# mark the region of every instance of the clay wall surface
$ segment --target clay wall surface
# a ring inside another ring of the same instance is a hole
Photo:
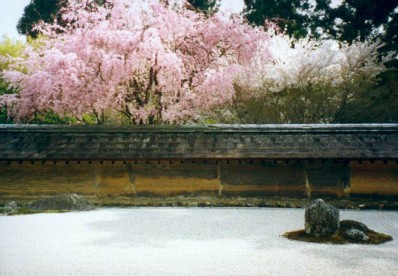
[[[380,161],[372,162],[366,161],[361,163],[357,162],[350,162],[350,173],[351,177],[350,181],[351,185],[350,189],[352,195],[368,195],[366,196],[379,195],[394,196],[398,197],[398,162],[391,162],[385,163]]]
[[[349,190],[348,164],[335,162],[314,162],[284,161],[276,162],[256,160],[246,161],[221,161],[196,160],[192,161],[140,161],[134,162],[112,161],[51,162],[0,162],[0,202],[17,197],[37,197],[56,194],[71,193],[102,197],[107,196],[163,196],[186,195],[241,196],[271,196],[275,195],[300,197],[313,196],[345,196]]]

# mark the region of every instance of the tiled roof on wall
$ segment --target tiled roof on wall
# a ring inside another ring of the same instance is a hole
[[[0,125],[0,160],[6,161],[19,160],[167,160],[194,159],[267,159],[271,160],[296,159],[373,160],[398,160],[398,124],[356,124],[332,125],[207,125],[203,126],[191,125],[177,126],[173,125],[159,126],[90,126],[74,125],[70,126],[62,125]]]

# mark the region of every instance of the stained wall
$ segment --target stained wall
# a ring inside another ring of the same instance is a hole
[[[326,161],[320,162],[280,161],[275,162],[263,160],[226,160],[222,161],[206,160],[185,161],[135,161],[130,162],[114,161],[48,162],[0,162],[0,203],[15,198],[33,198],[50,195],[66,193],[76,193],[96,197],[113,196],[163,196],[186,195],[239,196],[282,196],[305,197],[330,196],[347,197],[351,195],[383,195],[398,196],[398,165],[394,162],[376,162],[350,163]]]
[[[350,162],[350,174],[351,178],[350,181],[351,185],[350,189],[352,195],[365,195],[370,196],[375,195],[394,196],[398,196],[398,163],[392,161],[385,163],[381,161],[371,162],[368,161],[364,162]]]

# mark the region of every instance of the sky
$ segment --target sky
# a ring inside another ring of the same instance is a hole
[[[30,0],[0,0],[0,37],[5,35],[11,38],[25,40],[24,36],[19,36],[16,27],[18,21],[21,17],[23,13],[24,7],[29,4]],[[243,0],[221,0],[222,4],[222,9],[228,9],[238,12],[243,9]]]
[[[0,37],[6,35],[13,38],[18,38],[23,39],[23,37],[18,35],[16,28],[17,23],[20,17],[22,16],[24,8],[31,0],[0,0]]]

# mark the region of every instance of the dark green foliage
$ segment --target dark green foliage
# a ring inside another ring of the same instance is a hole
[[[68,124],[73,123],[76,121],[69,117],[62,117],[59,115],[51,111],[48,111],[48,112],[36,114],[33,120],[29,121],[29,123],[36,124]]]
[[[8,122],[7,121],[7,112],[5,108],[1,108],[0,111],[0,124]]]
[[[307,15],[303,15],[298,12],[298,8],[305,10],[309,10],[309,4],[307,0],[245,0],[246,7],[245,10],[246,18],[255,25],[263,26],[266,20],[267,20],[277,25],[281,31],[285,32],[291,36],[298,38],[306,36],[308,33],[307,27],[308,27],[309,18]]]
[[[207,13],[215,12],[217,10],[218,6],[218,1],[216,0],[187,0],[196,10]]]
[[[234,115],[232,120],[225,118],[226,122],[230,123],[257,124],[282,123],[284,122],[280,115],[281,111],[281,101],[282,93],[274,93],[270,92],[266,89],[260,89],[248,91],[242,87],[235,83],[234,88],[235,93],[232,102],[232,106],[228,108]]]
[[[389,22],[389,17],[396,15],[394,11],[398,6],[398,0],[345,0],[342,5],[334,9],[331,8],[327,5],[332,1],[328,0],[317,0],[318,6],[317,11],[324,11],[326,16],[323,18],[317,18],[317,23],[328,33],[333,37],[343,41],[351,42],[354,40],[358,40],[363,41],[372,36],[381,36],[381,34],[372,34],[376,28],[383,26],[387,28],[390,33],[389,36],[393,33],[397,34],[397,30],[387,26],[391,23],[396,26],[396,22]],[[334,23],[335,19],[341,19],[344,24],[337,25]]]
[[[398,6],[398,0],[344,0],[341,6],[334,8],[330,8],[331,0],[316,0],[316,5],[312,5],[310,1],[306,0],[245,0],[246,8],[246,18],[255,25],[263,26],[265,21],[268,20],[276,24],[281,30],[294,37],[303,37],[310,33],[314,37],[318,37],[320,34],[317,29],[333,38],[343,41],[351,42],[355,40],[363,41],[369,38],[380,37],[388,46],[397,45],[398,40],[398,14],[394,11]],[[387,30],[384,34],[375,32],[378,27],[383,27]],[[341,24],[336,24],[336,20],[341,21]]]
[[[329,7],[330,0],[317,0],[318,5],[315,12],[324,13],[324,17],[315,16],[312,22],[311,29],[313,30],[317,27],[321,27],[322,30],[331,37],[341,41],[346,41],[350,43],[354,41],[360,41],[380,39],[385,45],[380,52],[398,51],[398,0],[345,0],[342,5],[334,9]],[[390,62],[389,66],[398,68],[398,60]],[[384,32],[377,31],[384,28]],[[335,23],[340,20],[340,24]]]
[[[20,34],[28,35],[34,38],[38,37],[38,31],[32,29],[38,22],[42,21],[47,22],[51,22],[58,13],[61,7],[66,5],[66,0],[31,0],[31,2],[25,7],[23,15],[18,22],[17,29]]]
[[[32,38],[36,38],[40,33],[36,30],[32,30],[36,24],[42,21],[50,23],[56,18],[58,23],[62,26],[65,26],[64,22],[60,13],[60,11],[62,8],[67,6],[68,0],[31,0],[31,2],[25,7],[24,12],[17,25],[17,29],[19,33],[31,36]],[[96,0],[92,6],[88,6],[91,8],[96,5],[104,5],[108,0]]]
[[[398,123],[398,70],[390,70],[381,74],[379,82],[375,84],[371,85],[364,80],[360,82],[361,86],[356,89],[355,97],[349,101],[345,101],[344,90],[336,89],[332,89],[325,86],[318,86],[314,85],[310,87],[296,88],[291,88],[275,93],[269,91],[266,86],[261,87],[256,90],[248,91],[236,84],[234,85],[235,95],[233,99],[232,105],[228,108],[233,114],[232,118],[224,118],[219,114],[217,115],[220,121],[224,123],[242,123],[246,124],[283,123]]]
[[[395,13],[391,15],[391,19],[386,26],[386,32],[383,38],[383,41],[387,44],[386,46],[386,50],[392,50],[397,51],[398,49],[398,12]],[[398,65],[394,67],[398,68]]]
[[[368,90],[362,90],[356,99],[347,105],[344,111],[338,119],[337,122],[342,123],[398,123],[398,70],[391,70],[380,75],[380,83]]]
[[[9,84],[2,79],[0,75],[0,96],[7,94],[13,94],[15,93],[13,89],[9,88]],[[11,118],[8,118],[7,109],[4,107],[0,107],[0,124],[8,123],[12,123],[13,122]],[[0,72],[1,74],[1,69]]]
[[[75,120],[69,117],[62,117],[50,111],[48,112],[40,113],[36,114],[34,118],[31,120],[25,122],[23,121],[18,123],[44,124],[68,124],[75,123]],[[1,108],[0,111],[0,124],[7,124],[14,123],[14,119],[13,118],[8,116],[6,108]]]
[[[250,90],[235,83],[234,88],[235,94],[231,105],[229,108],[231,117],[222,118],[222,122],[231,123],[255,124],[284,123],[290,124],[292,123],[297,124],[336,123],[345,121],[349,122],[354,119],[349,116],[351,109],[359,104],[359,99],[355,105],[350,105],[352,100],[348,100],[348,95],[357,99],[357,94],[361,91],[365,91],[373,95],[373,91],[369,90],[370,83],[366,80],[360,78],[353,80],[353,86],[341,85],[337,87],[333,87],[330,83],[310,83],[307,85],[287,87],[280,91],[274,93],[266,82],[260,87]],[[363,112],[355,119],[360,119]],[[380,104],[376,106],[381,108]],[[344,115],[346,119],[342,119]]]

